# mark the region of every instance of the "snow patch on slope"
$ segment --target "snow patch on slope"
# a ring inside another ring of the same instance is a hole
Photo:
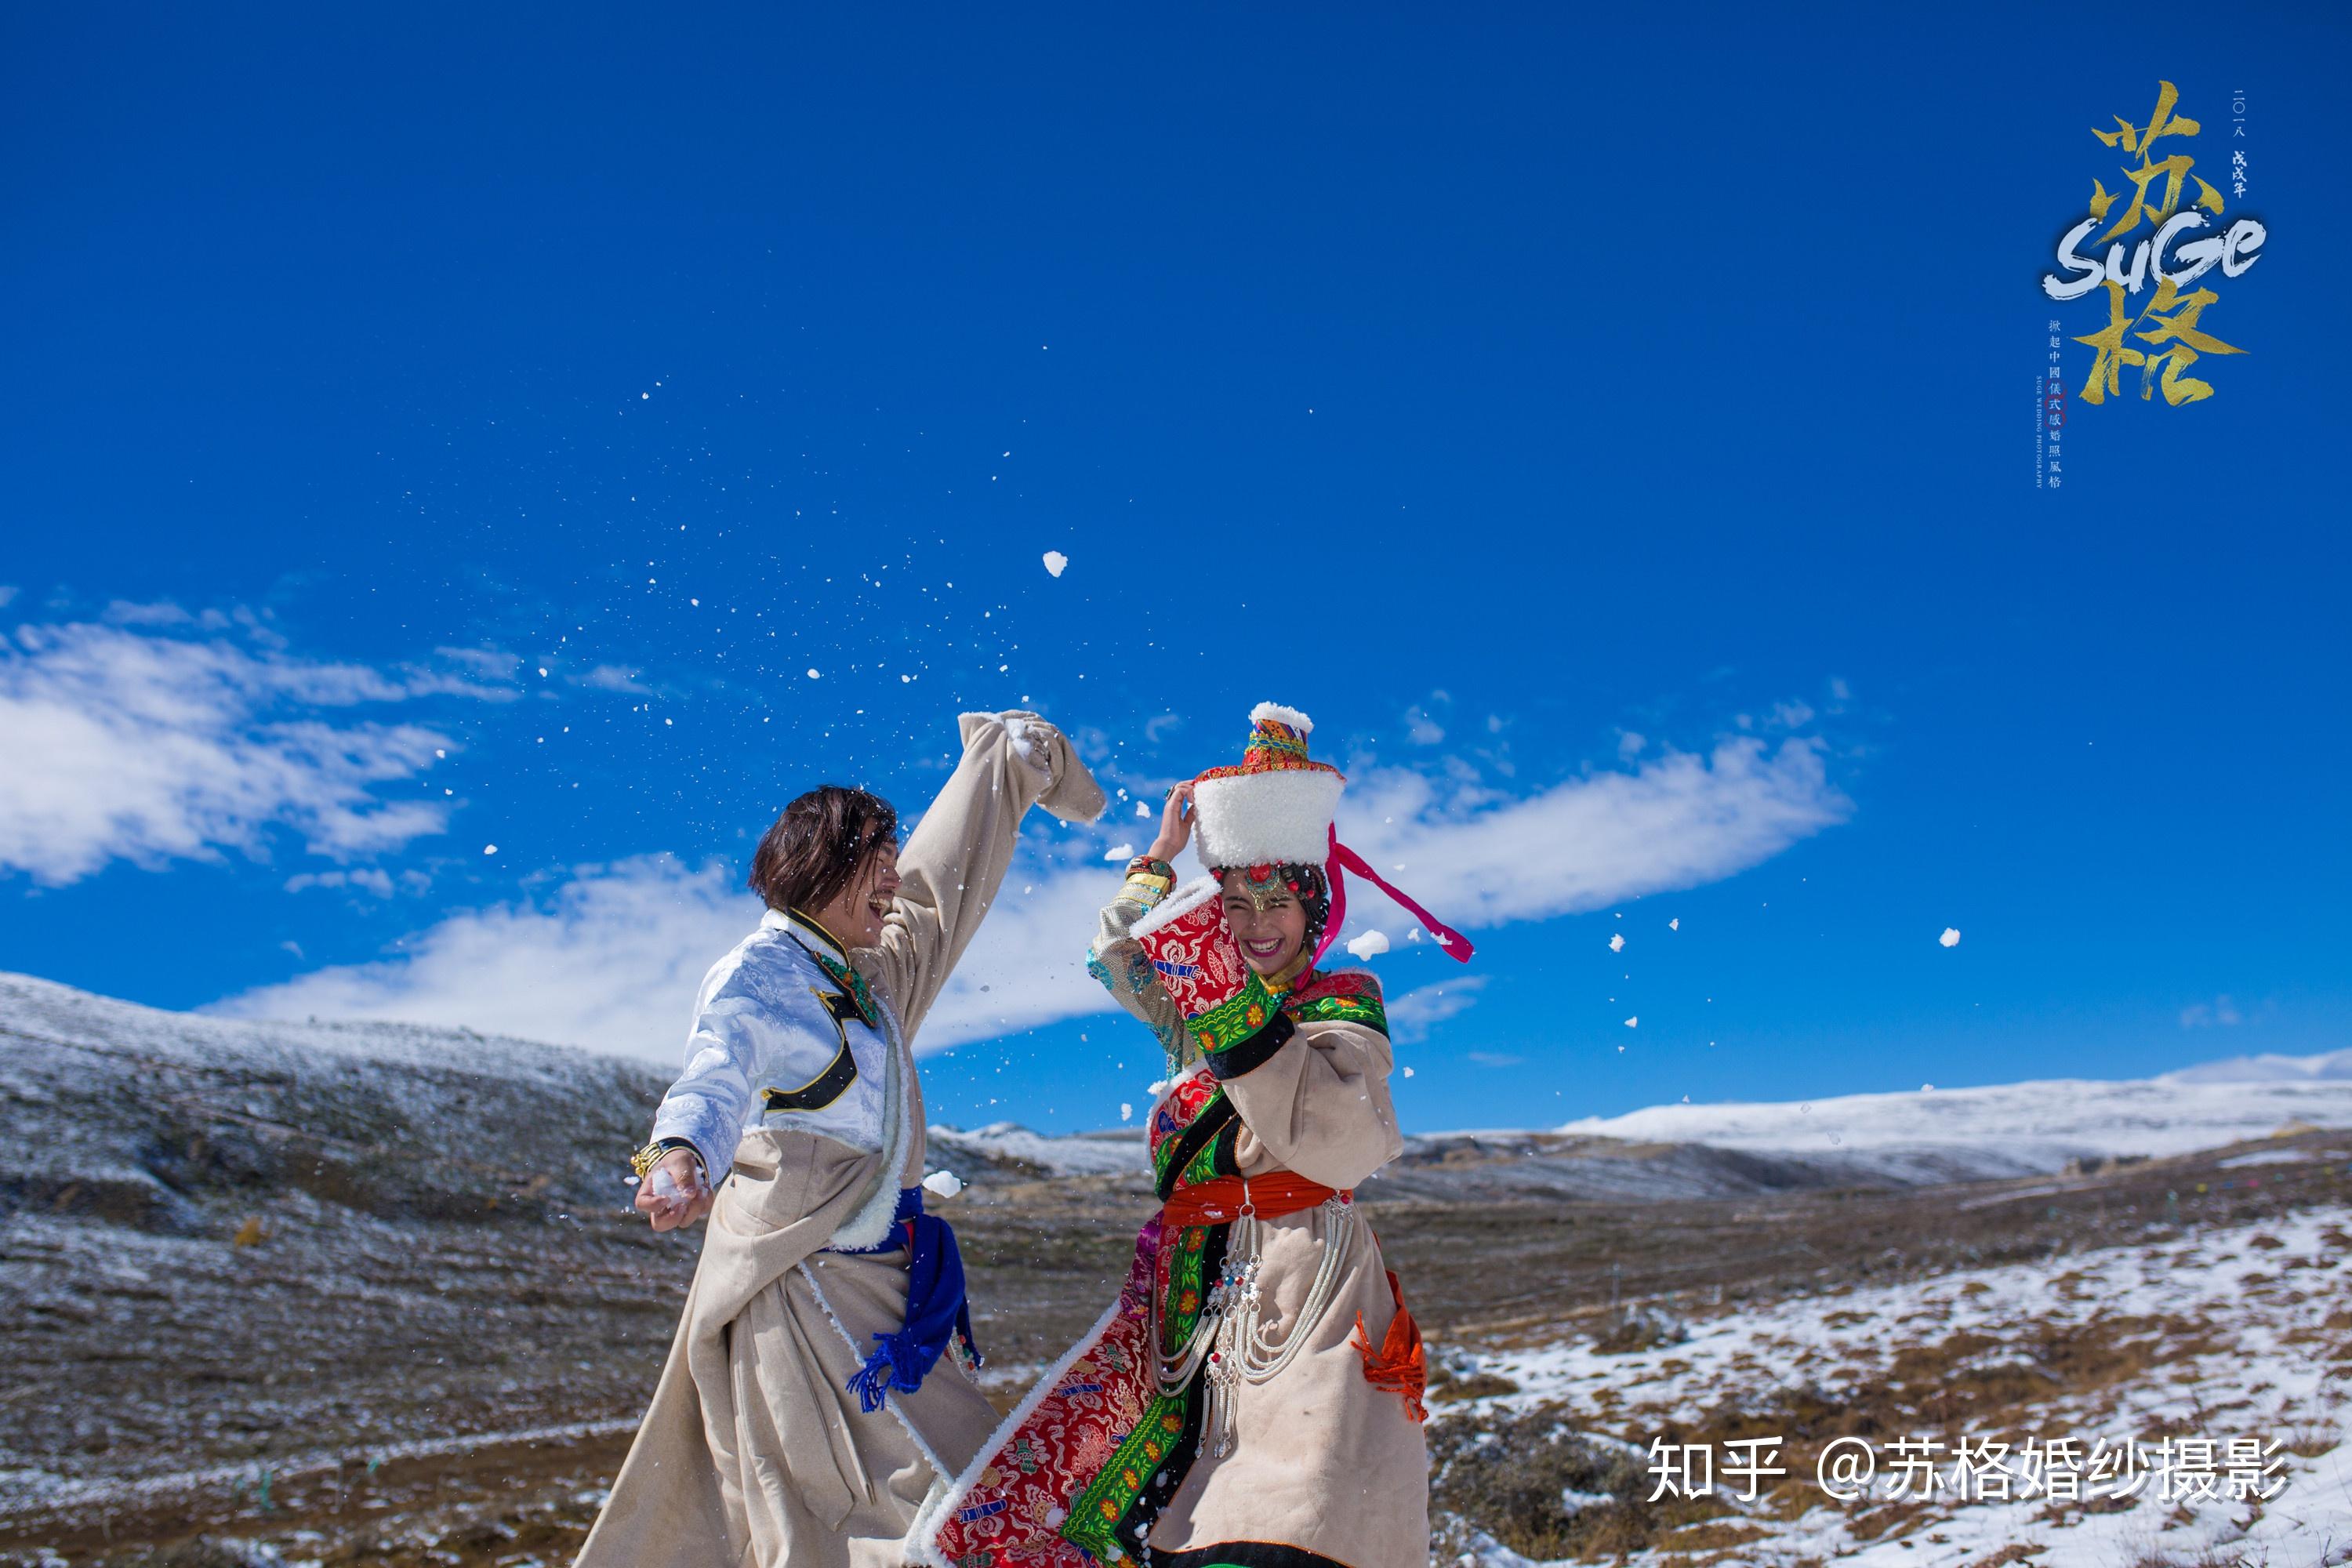
[[[1615,1117],[1580,1119],[1559,1127],[1560,1132],[1644,1142],[1695,1143],[1748,1152],[1832,1157],[1905,1180],[1922,1159],[1990,1177],[2051,1173],[2074,1159],[2173,1155],[2270,1136],[2290,1122],[2352,1127],[2352,1050],[2324,1057],[2242,1058],[2138,1080],[2051,1080],[1974,1088],[1843,1096],[1802,1102],[1734,1102],[1654,1107]]]

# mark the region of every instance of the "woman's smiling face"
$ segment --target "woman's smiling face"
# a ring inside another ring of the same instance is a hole
[[[1305,940],[1308,921],[1307,908],[1297,893],[1280,882],[1254,882],[1249,870],[1233,870],[1224,875],[1223,909],[1246,963],[1261,976],[1278,973],[1295,961]]]

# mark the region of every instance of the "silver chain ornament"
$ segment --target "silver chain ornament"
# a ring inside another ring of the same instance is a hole
[[[1230,1225],[1227,1247],[1218,1280],[1209,1291],[1184,1351],[1172,1357],[1166,1352],[1160,1291],[1153,1292],[1150,1330],[1159,1393],[1169,1397],[1181,1393],[1197,1373],[1202,1375],[1207,1401],[1203,1433],[1215,1458],[1226,1457],[1233,1449],[1236,1400],[1242,1384],[1264,1384],[1281,1373],[1297,1356],[1327,1314],[1352,1250],[1360,1222],[1351,1201],[1336,1195],[1319,1205],[1324,1224],[1322,1256],[1307,1295],[1287,1333],[1276,1342],[1262,1321],[1262,1241],[1265,1226],[1249,1199],[1244,1181],[1243,1208]]]

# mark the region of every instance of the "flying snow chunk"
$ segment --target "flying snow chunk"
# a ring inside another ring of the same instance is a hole
[[[1621,933],[1612,934],[1608,945],[1612,953],[1622,952],[1625,944],[1624,939]]]
[[[1384,933],[1377,930],[1368,930],[1346,944],[1348,951],[1360,961],[1368,961],[1377,954],[1390,951],[1391,942]]]
[[[1124,1123],[1131,1120],[1133,1111],[1132,1104],[1129,1102],[1121,1102],[1119,1108],[1119,1121]]]
[[[1067,557],[1058,551],[1047,551],[1043,557],[1043,563],[1049,574],[1056,579],[1061,575],[1068,563]]]
[[[1638,1026],[1638,1016],[1629,1017],[1622,1022],[1625,1027],[1632,1028]]]
[[[486,856],[497,854],[498,847],[494,844],[485,844],[483,852]]]
[[[1669,921],[1669,927],[1670,931],[1678,931],[1679,927],[1679,920],[1676,918]]]
[[[1940,945],[1948,949],[1956,947],[1960,940],[1960,933],[1957,928],[1946,928],[1938,939]]]
[[[1144,802],[1139,800],[1136,804],[1136,810],[1138,817],[1147,819],[1151,816],[1150,806]]]
[[[821,678],[819,670],[813,667],[806,670],[806,678],[814,680]]]
[[[1414,1076],[1414,1069],[1410,1066],[1402,1068],[1402,1077],[1409,1079]]]
[[[1103,858],[1106,862],[1120,862],[1134,858],[1135,850],[1132,843],[1122,843],[1111,847],[1108,849]]]
[[[920,1184],[923,1189],[941,1198],[952,1198],[964,1190],[965,1184],[951,1172],[941,1170],[933,1172],[925,1176]]]

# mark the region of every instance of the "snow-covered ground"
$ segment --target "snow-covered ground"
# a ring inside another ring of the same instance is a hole
[[[1956,1389],[1966,1372],[2013,1368],[2057,1391],[1987,1417],[1982,1429],[1945,1435],[2011,1439],[2006,1465],[2018,1470],[2025,1437],[2075,1439],[2086,1462],[2096,1445],[2137,1440],[2145,1455],[2198,1456],[2183,1444],[2210,1438],[2218,1496],[2165,1500],[2155,1478],[2127,1502],[2055,1508],[2044,1493],[1994,1500],[1954,1494],[1949,1447],[1937,1453],[1935,1492],[1895,1493],[1894,1438],[1937,1436],[1932,1426],[1875,1436],[1876,1478],[1853,1501],[1833,1502],[1817,1481],[1818,1464],[1799,1464],[1780,1489],[1742,1504],[1714,1447],[1717,1498],[1728,1496],[1744,1533],[1730,1560],[1764,1568],[1826,1561],[1917,1568],[2017,1561],[2015,1548],[2032,1547],[2035,1568],[2105,1568],[2208,1562],[2304,1568],[2352,1561],[2352,1297],[2343,1271],[2352,1210],[2337,1205],[2032,1264],[1956,1272],[1898,1286],[1851,1289],[1729,1313],[1695,1325],[1687,1341],[1633,1354],[1601,1354],[1587,1342],[1483,1354],[1477,1370],[1507,1378],[1519,1391],[1451,1406],[1443,1419],[1474,1423],[1542,1405],[1573,1426],[1647,1453],[1666,1422],[1722,1430],[1729,1414],[1867,1403],[1890,1409],[1889,1384],[1920,1377],[1918,1357],[1958,1351],[1958,1360],[1935,1363]],[[2261,1503],[2229,1497],[2230,1443],[2253,1441],[2278,1495]],[[2111,1363],[2100,1376],[2039,1366],[2047,1346],[2086,1342]],[[1523,1568],[1528,1560],[1486,1538],[1472,1553],[1490,1568]],[[2082,1498],[2090,1502],[2115,1489],[2084,1465]],[[1643,1564],[1695,1560],[1658,1548],[1633,1558]]]
[[[2352,1050],[2309,1058],[2266,1057],[2219,1062],[2142,1080],[2046,1080],[1997,1086],[1843,1096],[1801,1102],[1678,1104],[1567,1122],[1560,1132],[1643,1142],[1685,1143],[1832,1160],[1897,1180],[2013,1176],[2055,1173],[2071,1160],[2129,1155],[2167,1156],[2268,1136],[2290,1123],[2352,1128]]]

